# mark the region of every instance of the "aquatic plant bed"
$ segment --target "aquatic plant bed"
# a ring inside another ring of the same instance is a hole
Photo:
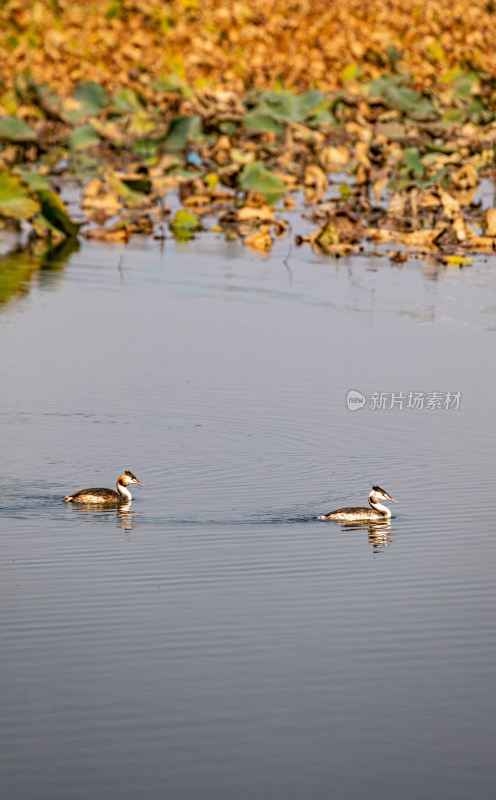
[[[496,242],[496,211],[478,195],[481,180],[493,176],[496,133],[492,10],[488,5],[440,2],[421,13],[413,3],[372,4],[336,3],[251,3],[233,6],[221,3],[110,3],[99,13],[89,4],[58,4],[58,15],[43,3],[11,2],[1,10],[4,26],[10,33],[3,46],[0,105],[0,223],[9,227],[29,224],[33,235],[51,246],[76,235],[125,243],[134,233],[186,239],[212,229],[241,239],[251,248],[269,252],[277,236],[335,255],[380,250],[395,261],[424,254],[464,265],[475,252],[493,253]],[[72,220],[58,194],[62,183],[75,178],[82,187],[81,211]],[[287,212],[295,206],[307,220],[301,230],[289,225]],[[482,38],[481,16],[487,21]]]

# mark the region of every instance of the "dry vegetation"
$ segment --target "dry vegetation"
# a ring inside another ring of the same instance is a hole
[[[219,229],[243,237],[247,246],[269,250],[276,236],[289,235],[283,214],[272,207],[283,200],[289,209],[298,191],[317,226],[313,235],[296,239],[332,254],[392,241],[404,246],[389,253],[397,261],[414,251],[462,261],[468,251],[492,252],[496,246],[496,212],[473,202],[481,176],[493,174],[496,133],[496,7],[490,2],[379,0],[249,0],[240,3],[221,0],[110,0],[106,3],[11,0],[0,8],[0,137],[5,146],[0,159],[0,216],[30,220],[38,236],[74,236],[75,229],[52,191],[54,174],[84,178],[85,235],[124,242],[135,232],[163,235],[167,191],[176,190],[184,207],[169,223],[174,236],[193,236],[202,226],[202,220],[215,213]]]
[[[496,29],[493,3],[480,0],[367,0],[250,0],[242,1],[218,0],[110,0],[103,2],[60,0],[51,2],[12,0],[1,5],[0,22],[6,38],[0,63],[0,82],[6,89],[12,86],[14,73],[29,68],[36,82],[50,84],[57,92],[69,94],[80,81],[92,80],[113,91],[136,82],[144,91],[158,75],[174,72],[192,86],[223,87],[240,93],[252,88],[271,89],[278,81],[287,88],[301,92],[315,87],[334,92],[343,83],[343,71],[359,68],[364,79],[376,78],[396,62],[411,73],[415,88],[444,92],[454,70],[471,71],[490,76],[496,75]]]

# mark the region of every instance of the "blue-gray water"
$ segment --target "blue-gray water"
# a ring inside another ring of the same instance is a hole
[[[393,267],[386,258],[320,259],[308,249],[292,250],[282,241],[266,259],[211,234],[184,245],[135,239],[125,248],[84,243],[62,272],[35,274],[25,294],[0,310],[2,459],[0,588],[2,593],[1,794],[7,800],[79,800],[285,798],[486,800],[494,793],[496,620],[494,450],[496,260],[479,260],[472,268],[447,270],[417,260]],[[312,518],[341,505],[362,505],[375,482],[399,501],[387,529],[350,528]],[[130,510],[90,511],[60,502],[63,495],[88,486],[112,486],[122,470],[131,469],[145,485],[136,488]],[[459,408],[407,408],[410,392],[429,398],[460,394]],[[345,404],[350,389],[366,396],[366,406],[352,413]],[[383,393],[383,409],[371,408],[373,393]]]

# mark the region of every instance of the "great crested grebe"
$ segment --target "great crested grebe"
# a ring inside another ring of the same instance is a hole
[[[117,480],[116,484],[117,488],[117,492],[111,489],[103,488],[92,488],[81,490],[74,494],[63,498],[65,502],[71,502],[87,504],[104,504],[130,502],[133,499],[131,493],[127,487],[130,484],[134,484],[143,485],[135,476],[131,471],[125,471]]]
[[[371,508],[363,507],[348,507],[342,508],[332,511],[325,515],[319,516],[316,518],[326,520],[348,521],[369,520],[382,520],[391,518],[391,512],[389,508],[380,503],[381,500],[386,500],[390,502],[399,502],[394,499],[384,490],[377,486],[373,486],[368,498]]]

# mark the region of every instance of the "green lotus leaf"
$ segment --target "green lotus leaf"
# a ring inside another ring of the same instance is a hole
[[[30,191],[21,181],[19,177],[5,170],[0,170],[0,215],[6,217],[14,218],[20,220],[29,219],[39,212],[40,208],[40,204]]]
[[[45,189],[50,189],[50,184],[46,177],[36,172],[32,172],[24,168],[18,167],[16,171],[24,183],[28,185],[31,190],[35,191]]]
[[[202,138],[202,125],[200,117],[197,115],[190,116],[178,115],[172,119],[166,139],[167,150],[184,150],[189,142]]]
[[[107,105],[107,94],[104,88],[95,82],[90,81],[85,83],[79,84],[73,92],[73,97],[80,105],[86,115],[96,114]]]
[[[145,107],[145,103],[139,94],[134,89],[127,87],[112,95],[111,101],[113,108],[122,113],[136,111]]]
[[[127,207],[132,208],[139,208],[150,204],[150,198],[149,194],[151,189],[151,182],[144,176],[143,180],[133,180],[125,179],[114,176],[109,179],[109,183],[113,191],[120,196]]]
[[[273,205],[280,201],[287,193],[287,188],[281,179],[266,168],[259,162],[245,165],[241,173],[240,187],[247,191],[257,191],[264,195],[268,203]]]
[[[420,156],[419,150],[415,147],[405,148],[403,155],[403,160],[406,166],[415,178],[420,178],[423,176],[425,168]]]
[[[277,122],[275,120],[271,115],[264,113],[258,109],[255,109],[246,113],[243,118],[243,127],[245,131],[261,133],[273,132],[277,135],[283,135],[285,128]]]
[[[9,115],[0,118],[0,139],[17,142],[33,142],[37,140],[37,137],[35,133],[25,121],[13,115]]]
[[[185,240],[193,238],[196,231],[201,228],[201,224],[195,214],[186,209],[179,209],[170,224],[171,229],[176,239]]]
[[[69,146],[73,151],[84,150],[96,146],[101,142],[100,138],[92,126],[88,124],[75,127],[69,136]]]
[[[36,195],[41,205],[41,212],[43,216],[56,230],[61,232],[64,236],[69,237],[76,236],[81,224],[73,222],[68,214],[67,209],[61,198],[54,191],[44,189],[36,192]]]

